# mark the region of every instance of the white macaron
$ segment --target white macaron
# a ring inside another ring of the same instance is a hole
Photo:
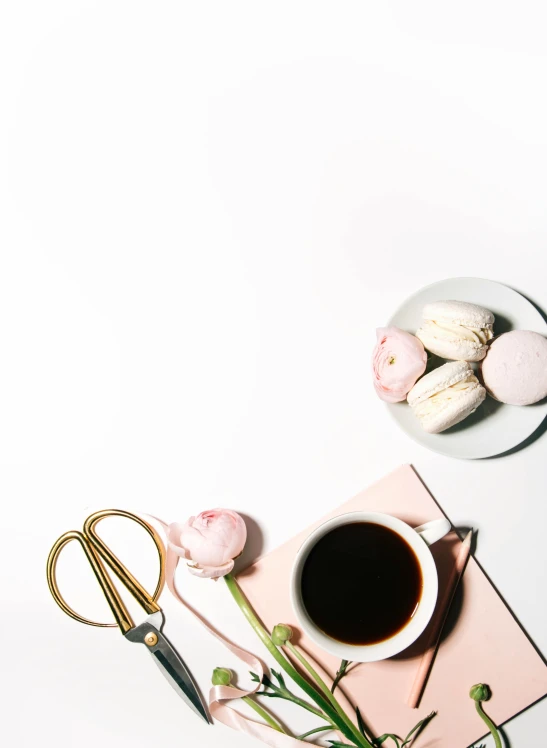
[[[436,434],[442,432],[460,422],[476,410],[486,397],[486,390],[479,382],[470,365],[463,361],[453,361],[435,369],[420,379],[409,392],[407,398],[409,404],[425,431]]]
[[[547,338],[540,334],[532,331],[516,330],[501,335],[492,342],[487,355],[482,364],[482,376],[488,392],[497,400],[510,405],[530,405],[547,397]]]
[[[480,361],[485,357],[487,350],[487,345],[493,336],[494,315],[489,310],[471,303],[456,301],[440,301],[430,303],[425,306],[422,313],[423,321],[416,334],[427,350],[443,358],[461,361]]]

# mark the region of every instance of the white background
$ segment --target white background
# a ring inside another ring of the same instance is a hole
[[[546,436],[511,456],[479,462],[460,462],[428,452],[399,432],[370,388],[369,361],[375,333],[405,297],[429,282],[456,275],[474,275],[508,283],[546,308],[547,182],[546,13],[542,2],[239,2],[5,1],[0,6],[0,321],[1,381],[0,434],[2,663],[0,681],[4,738],[11,745],[69,748],[171,745],[248,747],[257,743],[223,727],[204,727],[186,710],[143,653],[112,631],[82,627],[62,614],[48,595],[44,567],[49,546],[62,531],[79,525],[90,509],[117,506],[145,510],[173,521],[214,505],[229,505],[253,518],[250,554],[271,549],[312,520],[403,462],[412,462],[454,523],[479,528],[477,556],[539,649],[547,652],[545,504]],[[234,664],[182,609],[166,598],[167,630],[206,691],[213,666]],[[260,647],[222,585],[191,579],[183,570],[179,586],[223,631],[260,654]],[[108,616],[86,565],[72,548],[63,575],[67,597],[92,614]],[[507,730],[513,748],[540,743],[547,716],[545,701],[512,721]],[[140,535],[120,532],[118,547],[151,584],[153,565]]]

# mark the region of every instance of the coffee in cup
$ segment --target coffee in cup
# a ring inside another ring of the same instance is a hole
[[[363,662],[377,661],[397,654],[414,642],[426,627],[434,611],[438,590],[437,568],[429,547],[450,531],[450,523],[444,518],[413,528],[403,521],[390,515],[373,512],[354,512],[332,518],[314,530],[303,543],[294,561],[290,590],[293,609],[303,632],[321,648],[342,659]]]
[[[400,631],[411,619],[418,609],[422,593],[423,581],[420,564],[413,550],[403,537],[390,528],[371,522],[353,522],[336,527],[321,537],[309,552],[303,567],[301,579],[302,602],[311,620],[327,635],[339,641],[354,645],[371,645],[388,639]]]

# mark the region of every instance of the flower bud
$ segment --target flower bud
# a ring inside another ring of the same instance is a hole
[[[192,574],[199,577],[216,579],[226,575],[232,571],[235,559],[242,553],[247,537],[246,525],[242,517],[232,510],[217,508],[192,517],[184,524],[174,523],[169,526],[167,532],[169,548],[178,556],[185,559]]]
[[[216,686],[226,686],[230,685],[232,677],[232,673],[229,669],[223,668],[215,668],[212,675],[212,684]]]
[[[273,643],[277,646],[283,646],[291,639],[293,635],[293,631],[291,627],[285,624],[279,624],[274,627],[272,634],[272,639]]]
[[[478,684],[473,686],[470,690],[469,694],[472,699],[478,702],[486,701],[490,699],[491,693],[489,686],[485,684]]]

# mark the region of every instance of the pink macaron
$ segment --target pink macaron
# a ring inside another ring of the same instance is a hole
[[[535,332],[516,330],[501,335],[492,342],[481,366],[484,384],[489,393],[500,402],[513,405],[530,405],[547,397],[547,338]]]

